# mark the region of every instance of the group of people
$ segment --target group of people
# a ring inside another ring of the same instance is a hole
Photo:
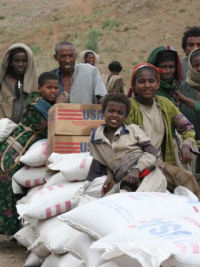
[[[18,125],[15,129],[0,145],[1,166],[0,171],[0,234],[13,235],[19,227],[15,205],[18,197],[12,193],[11,179],[13,175],[22,165],[19,161],[20,157],[30,145],[39,139],[47,137],[47,114],[50,107],[56,103],[68,103],[91,104],[101,103],[106,123],[91,132],[90,148],[93,159],[87,179],[91,181],[100,176],[106,174],[107,179],[102,189],[102,195],[107,194],[117,183],[118,189],[146,191],[158,191],[165,192],[168,188],[171,192],[178,185],[183,185],[190,189],[200,198],[200,191],[194,175],[200,174],[200,159],[198,146],[200,141],[200,27],[193,27],[184,33],[182,46],[187,56],[181,61],[173,46],[160,46],[153,50],[146,61],[137,65],[133,69],[131,79],[131,87],[127,96],[125,94],[123,80],[120,74],[122,67],[118,61],[111,62],[108,67],[110,73],[104,81],[96,65],[100,57],[93,51],[87,50],[81,53],[82,63],[76,64],[77,53],[74,45],[69,42],[59,42],[55,47],[54,57],[58,64],[58,68],[43,73],[38,77],[34,56],[30,48],[24,44],[18,43],[11,46],[6,52],[2,60],[0,72],[0,118],[8,118]]]

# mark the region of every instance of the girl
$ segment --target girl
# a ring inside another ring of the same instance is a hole
[[[200,48],[197,48],[190,53],[188,60],[188,64],[189,70],[187,76],[186,81],[182,82],[180,86],[180,91],[175,92],[179,98],[180,104],[180,110],[194,126],[195,130],[196,138],[199,144],[200,136]],[[198,155],[196,165],[196,173],[200,175],[200,158]]]
[[[33,54],[30,48],[24,44],[16,43],[9,48],[4,55],[0,70],[0,118],[6,117],[12,120],[17,123],[20,121],[23,113],[25,101],[29,93],[37,91],[37,73],[36,66]]]
[[[94,66],[96,66],[97,62],[98,64],[99,59],[99,55],[94,52],[95,51],[89,50],[84,50],[86,51],[82,51],[80,54],[81,60],[82,63],[86,63],[90,64]]]
[[[55,102],[58,91],[58,82],[57,77],[55,74],[47,72],[40,75],[38,80],[40,93],[32,93],[26,100],[26,108],[21,121],[17,127],[5,141],[0,146],[0,156],[1,160],[0,177],[0,234],[13,235],[18,230],[19,224],[15,206],[17,198],[12,192],[12,175],[23,166],[19,161],[20,157],[28,148],[32,144],[39,139],[47,137],[47,114],[48,110]]]
[[[175,50],[173,46],[168,45],[166,46],[161,46],[154,49],[151,53],[148,59],[148,62],[157,67],[161,68],[165,70],[165,72],[161,73],[160,76],[160,85],[158,90],[157,91],[157,95],[164,96],[171,100],[174,104],[177,104],[177,98],[175,92],[178,88],[180,84],[181,74],[181,66],[180,59],[177,52]]]
[[[159,157],[165,161],[173,165],[177,165],[174,148],[173,140],[172,127],[176,129],[182,137],[183,141],[183,145],[180,149],[180,158],[182,162],[187,163],[191,161],[193,157],[191,151],[197,152],[195,145],[196,143],[194,138],[195,134],[193,125],[184,117],[173,103],[165,97],[159,96],[155,96],[160,86],[160,78],[159,73],[163,73],[164,71],[148,63],[142,63],[134,67],[131,80],[131,85],[134,95],[130,100],[131,102],[131,109],[128,117],[126,121],[127,125],[134,123],[142,126],[145,132],[151,139],[152,144],[157,148]]]
[[[106,87],[109,93],[115,92],[124,93],[124,86],[122,76],[120,74],[121,70],[122,72],[122,67],[120,63],[121,62],[116,61],[112,61],[108,66],[109,71],[110,69],[110,74],[108,75],[106,83]]]
[[[196,143],[194,138],[195,134],[193,125],[182,115],[178,109],[167,97],[157,96],[156,93],[159,87],[160,78],[159,73],[163,73],[163,70],[156,67],[148,63],[142,63],[134,67],[131,80],[131,85],[134,95],[130,100],[131,102],[131,107],[129,115],[126,121],[127,125],[134,123],[140,125],[144,131],[151,140],[152,144],[157,148],[159,158],[167,163],[161,163],[161,167],[164,167],[163,170],[168,182],[168,188],[171,192],[176,186],[181,185],[186,187],[195,193],[200,199],[200,192],[199,187],[192,174],[172,165],[178,165],[175,153],[171,127],[174,127],[182,137],[183,141],[182,147],[180,147],[180,160],[184,163],[191,162],[193,158],[193,153],[199,153],[195,145]]]

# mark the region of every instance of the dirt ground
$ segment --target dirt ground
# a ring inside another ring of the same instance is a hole
[[[26,249],[18,245],[17,244],[16,242],[12,241],[5,237],[0,235],[0,267],[23,267],[24,265],[25,260],[27,256],[27,253]]]

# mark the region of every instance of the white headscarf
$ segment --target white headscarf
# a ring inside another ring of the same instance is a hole
[[[193,68],[191,62],[191,57],[194,52],[198,50],[199,50],[200,53],[200,48],[195,48],[197,49],[192,50],[189,55],[188,60],[188,64],[189,70],[187,74],[186,82],[191,86],[200,88],[200,73],[199,73],[195,70]]]
[[[24,49],[27,55],[28,62],[26,70],[24,76],[23,87],[23,91],[27,93],[32,93],[30,92],[38,91],[38,80],[37,82],[38,76],[34,56],[31,49],[26,45],[21,43],[15,43],[6,50],[8,51],[6,51],[1,64],[0,73],[0,84],[1,84],[4,78],[6,71],[8,67],[9,59],[10,54],[12,50],[20,48]]]
[[[89,52],[93,54],[94,54],[95,58],[95,66],[97,62],[98,64],[99,59],[99,55],[93,51],[91,50],[84,50],[86,51],[81,51],[80,56],[82,64],[83,63],[85,63],[85,54]]]

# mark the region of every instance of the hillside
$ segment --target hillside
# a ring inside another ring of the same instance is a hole
[[[155,47],[164,44],[173,44],[182,56],[181,41],[182,35],[186,28],[194,25],[198,25],[200,17],[200,4],[199,0],[95,0],[75,0],[71,1],[61,0],[0,0],[1,4],[0,19],[0,60],[5,50],[5,49],[15,42],[23,42],[29,45],[32,49],[36,57],[39,72],[46,70],[52,69],[56,64],[53,58],[54,45],[61,40],[68,40],[72,42],[76,45],[78,53],[85,48],[85,44],[88,38],[88,33],[92,28],[98,36],[98,45],[100,57],[99,67],[102,73],[107,72],[107,65],[113,60],[119,60],[124,68],[123,72],[127,85],[129,85],[130,74],[133,65],[147,58],[151,50]]]
[[[173,44],[182,56],[181,41],[183,32],[190,26],[200,25],[200,0],[71,0],[0,0],[0,61],[5,50],[11,45],[16,42],[23,42],[31,47],[35,55],[39,72],[49,70],[55,67],[56,63],[53,58],[54,48],[55,44],[62,40],[67,40],[73,42],[77,48],[78,53],[85,48],[86,41],[88,40],[88,33],[92,30],[98,37],[98,52],[100,56],[99,68],[102,73],[107,73],[107,65],[113,60],[119,60],[124,67],[123,74],[128,88],[132,68],[134,64],[146,60],[151,50],[157,46],[164,44]],[[14,266],[18,267],[22,266],[27,254],[14,244],[12,248],[6,247],[4,239],[0,235],[0,266]]]

